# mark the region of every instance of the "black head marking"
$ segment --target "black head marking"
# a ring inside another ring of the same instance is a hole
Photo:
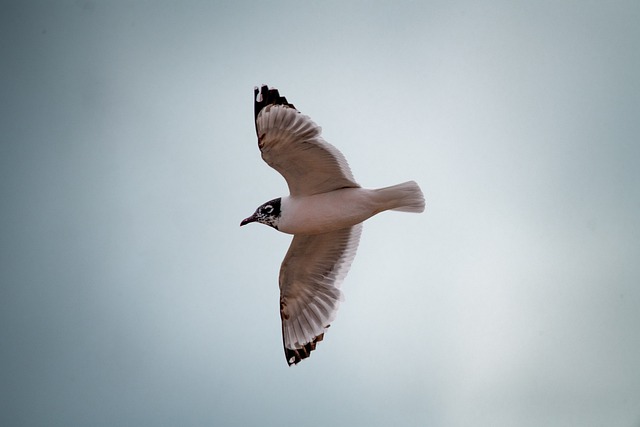
[[[258,222],[268,225],[278,230],[278,222],[280,217],[281,211],[281,198],[277,198],[269,201],[258,207],[255,213]]]

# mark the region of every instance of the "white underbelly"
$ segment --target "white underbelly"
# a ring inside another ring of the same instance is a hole
[[[364,221],[380,211],[373,191],[360,188],[348,188],[311,196],[299,197],[282,197],[281,202],[281,215],[278,225],[278,230],[285,233],[294,234],[317,234],[349,227]]]

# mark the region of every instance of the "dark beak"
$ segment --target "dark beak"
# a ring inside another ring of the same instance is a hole
[[[254,222],[257,220],[255,214],[241,221],[240,226],[243,226],[252,222]]]

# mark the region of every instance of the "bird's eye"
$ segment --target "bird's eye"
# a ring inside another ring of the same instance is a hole
[[[270,214],[273,212],[273,207],[270,205],[266,205],[268,206],[265,206],[263,210],[267,213]]]

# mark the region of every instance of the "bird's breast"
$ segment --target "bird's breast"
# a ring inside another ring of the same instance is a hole
[[[379,211],[379,208],[374,191],[360,188],[347,188],[310,196],[282,197],[281,202],[281,214],[278,226],[279,231],[290,234],[319,234],[349,227],[364,221]]]

